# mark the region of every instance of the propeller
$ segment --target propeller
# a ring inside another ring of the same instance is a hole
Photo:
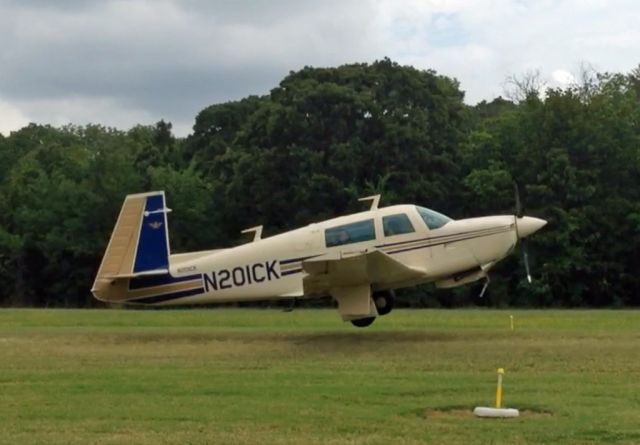
[[[531,278],[529,262],[528,257],[528,252],[526,238],[521,238],[518,226],[518,219],[523,218],[523,209],[521,203],[518,184],[514,180],[515,206],[515,212],[514,219],[515,229],[517,237],[517,242],[520,242],[520,247],[522,254],[528,282],[532,284],[532,278]]]
[[[526,237],[538,230],[548,222],[539,218],[525,217],[520,197],[518,184],[515,180],[513,183],[514,187],[515,202],[514,225],[517,239],[515,244],[520,244],[520,250],[521,250],[527,278],[528,283],[532,283],[532,279],[530,269],[527,242]],[[487,273],[485,282],[479,296],[481,299],[484,295],[490,282],[488,274]]]

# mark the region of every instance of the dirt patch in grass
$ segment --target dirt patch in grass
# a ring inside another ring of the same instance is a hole
[[[421,331],[393,332],[376,332],[354,331],[352,332],[340,332],[336,333],[328,332],[324,332],[308,334],[299,333],[287,335],[286,339],[291,342],[298,345],[327,346],[361,344],[369,344],[373,345],[390,344],[440,342],[450,342],[468,340],[468,337],[460,333],[427,332]]]
[[[473,408],[459,407],[442,407],[440,408],[427,408],[421,411],[421,416],[426,419],[452,419],[471,418],[475,417],[473,413]],[[527,408],[523,409],[519,409],[519,418],[534,418],[549,417],[554,416],[552,412],[547,410],[535,408]]]

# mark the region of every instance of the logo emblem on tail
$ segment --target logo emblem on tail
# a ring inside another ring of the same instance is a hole
[[[148,224],[149,226],[150,227],[155,230],[160,228],[161,227],[163,223],[158,221],[154,222],[152,222]]]

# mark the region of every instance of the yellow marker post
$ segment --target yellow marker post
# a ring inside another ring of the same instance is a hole
[[[514,408],[502,408],[502,403],[503,387],[502,389],[503,376],[505,372],[503,368],[499,368],[497,371],[498,375],[498,379],[496,393],[496,399],[495,408],[489,407],[476,407],[473,412],[475,416],[489,418],[513,418],[519,416],[519,410]]]
[[[510,315],[510,327],[513,332],[514,329],[514,319],[513,315]]]
[[[500,368],[497,370],[498,374],[498,379],[496,393],[496,408],[501,408],[502,402],[502,381],[504,372],[504,368]]]

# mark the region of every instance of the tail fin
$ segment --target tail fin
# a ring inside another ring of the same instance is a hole
[[[114,284],[114,280],[147,275],[167,274],[169,270],[169,245],[167,221],[166,214],[170,211],[165,204],[165,195],[163,191],[159,191],[126,196],[93,286],[92,293],[100,300],[112,299],[108,287]]]

